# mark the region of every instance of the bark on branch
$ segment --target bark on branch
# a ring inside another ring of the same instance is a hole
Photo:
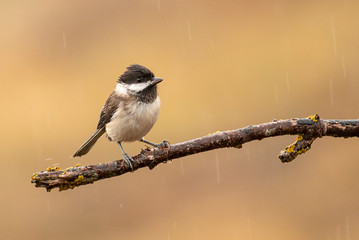
[[[147,167],[152,169],[160,163],[164,163],[170,160],[214,149],[231,147],[236,148],[241,148],[243,144],[255,140],[283,135],[298,135],[294,143],[286,147],[278,156],[282,162],[289,162],[299,155],[310,149],[311,145],[315,139],[325,136],[349,138],[347,137],[359,137],[359,119],[349,120],[330,120],[320,119],[318,115],[314,115],[307,118],[280,120],[274,120],[271,122],[255,125],[248,126],[244,128],[229,131],[217,132],[213,134],[184,142],[171,145],[167,148],[157,149],[159,148],[142,150],[140,154],[133,157],[134,161],[133,165],[134,171],[140,168]],[[32,177],[32,182],[37,187],[41,187],[45,188],[49,191],[54,188],[59,188],[60,191],[70,189],[79,186],[89,184],[102,179],[118,176],[131,171],[130,167],[121,159],[106,163],[94,165],[83,166],[77,165],[74,167],[62,170],[58,167],[52,168],[36,173]]]

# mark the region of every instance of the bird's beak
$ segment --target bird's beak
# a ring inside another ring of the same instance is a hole
[[[153,77],[152,80],[151,84],[152,86],[157,84],[163,81],[163,79],[158,77]]]

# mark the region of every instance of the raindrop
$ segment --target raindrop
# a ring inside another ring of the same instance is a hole
[[[246,152],[245,150],[246,153],[247,159],[249,162],[250,158],[250,153],[248,148],[246,148]]]
[[[160,12],[161,11],[160,4],[160,0],[157,0],[158,11]]]
[[[334,54],[335,56],[337,54],[336,39],[336,31],[334,26],[332,29],[333,44]]]
[[[252,239],[252,228],[251,223],[249,217],[247,221],[248,225],[248,233],[249,239]]]
[[[181,174],[184,175],[184,166],[183,159],[181,159],[180,164]]]
[[[37,149],[37,157],[40,162],[40,159],[43,159],[44,157],[43,149],[39,142],[39,140],[35,141],[37,142],[36,151]]]
[[[274,86],[275,90],[274,88],[275,97],[275,101],[278,105],[279,101],[279,94],[277,85]]]
[[[50,157],[43,160],[47,161],[50,161],[54,159],[53,157]]]
[[[342,67],[343,73],[344,78],[346,78],[346,70],[345,65],[344,58],[345,57],[341,56]]]
[[[334,101],[333,88],[333,81],[331,78],[329,81],[330,98],[330,101],[332,107],[334,105]]]
[[[346,217],[346,240],[350,240],[351,239],[350,234],[350,226],[349,217]]]
[[[66,38],[65,33],[64,31],[63,34],[63,44],[64,48],[67,48]]]
[[[220,184],[220,178],[219,165],[218,156],[216,153],[216,165],[217,179],[217,183]]]
[[[336,240],[340,240],[341,238],[341,231],[340,227],[337,227],[336,232]]]
[[[289,74],[287,70],[286,75],[287,89],[288,92],[290,92],[290,87],[289,78]]]

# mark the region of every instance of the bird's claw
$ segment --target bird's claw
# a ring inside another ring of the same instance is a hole
[[[124,161],[128,164],[131,169],[131,171],[132,173],[134,169],[133,167],[133,163],[134,161],[132,157],[125,153],[124,152],[123,157]]]
[[[141,141],[152,146],[152,147],[162,149],[169,148],[170,146],[170,145],[169,141],[165,140],[162,141],[164,142],[157,144],[156,144],[152,142],[148,141],[143,138],[139,141]]]
[[[169,141],[165,140],[163,140],[163,142],[158,144],[157,143],[155,147],[160,148],[158,149],[163,149],[171,147],[170,146],[170,145]]]

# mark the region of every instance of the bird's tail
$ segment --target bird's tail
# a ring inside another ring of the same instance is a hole
[[[103,128],[97,129],[97,130],[76,152],[73,156],[74,157],[79,157],[88,153],[93,146],[100,137],[104,134],[106,130],[105,131],[105,126],[101,127]]]

